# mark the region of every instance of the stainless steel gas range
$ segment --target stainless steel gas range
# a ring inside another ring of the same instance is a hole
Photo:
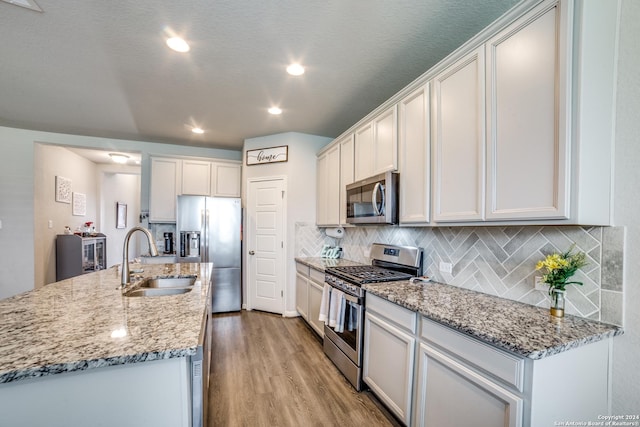
[[[364,313],[364,291],[361,284],[407,280],[412,277],[422,275],[423,249],[415,247],[398,246],[375,243],[371,246],[370,256],[372,261],[371,265],[346,266],[328,267],[325,271],[325,291],[323,295],[326,310],[323,347],[325,353],[358,391],[362,389],[362,356]]]

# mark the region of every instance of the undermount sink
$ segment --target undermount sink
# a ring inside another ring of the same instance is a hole
[[[153,296],[162,296],[183,294],[191,291],[197,278],[197,275],[176,275],[168,276],[160,276],[150,277],[142,279],[140,283],[132,289],[123,294],[128,297]]]
[[[177,275],[175,276],[159,276],[151,277],[143,279],[142,283],[140,284],[140,288],[181,288],[192,287],[197,279],[197,275]]]
[[[130,297],[153,296],[162,296],[182,294],[190,292],[192,289],[192,287],[185,287],[181,288],[140,288],[136,289],[126,292],[125,296]]]

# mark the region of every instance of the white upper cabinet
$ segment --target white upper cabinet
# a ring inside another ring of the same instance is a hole
[[[545,224],[613,225],[612,160],[614,154],[617,41],[619,18],[618,3],[613,1],[523,0],[457,50],[387,101],[346,133],[354,135],[354,182],[391,170],[400,170],[399,223],[410,225],[474,225],[479,223],[504,225]],[[425,111],[430,120],[421,121]]]
[[[373,122],[374,128],[374,169],[372,175],[376,175],[391,170],[397,170],[397,152],[398,148],[397,139],[397,105],[390,108],[375,118]]]
[[[362,126],[355,131],[354,144],[354,181],[365,179],[373,175],[374,152],[373,143],[374,133],[373,122],[369,122]]]
[[[176,222],[176,197],[180,194],[181,172],[181,168],[182,164],[181,160],[175,159],[156,157],[158,158],[151,157],[149,212],[149,222]]]
[[[211,181],[211,195],[218,197],[241,197],[241,163],[221,162],[212,162]]]
[[[228,162],[214,162],[197,160],[185,159],[182,164],[182,194],[221,197],[240,197],[241,166],[240,163]]]
[[[432,114],[434,183],[433,181],[434,211],[433,217],[435,221],[481,221],[484,215],[484,161],[485,139],[484,123],[485,119],[484,94],[484,48],[480,47],[451,65],[433,79],[433,105]]]
[[[186,195],[196,195],[209,196],[211,192],[211,162],[195,160],[185,160],[182,161],[182,190],[181,194]]]
[[[354,181],[354,134],[350,134],[340,139],[337,143],[340,147],[340,186],[339,190],[340,194],[339,206],[340,214],[340,225],[347,225],[346,216],[346,186]]]
[[[374,175],[388,171],[397,169],[397,108],[394,104],[394,106],[383,112],[355,131],[354,151],[355,155],[354,164],[354,180],[356,181],[368,178]]]
[[[569,204],[567,200],[569,180],[568,166],[570,145],[566,109],[567,92],[568,88],[565,55],[566,35],[561,24],[561,6],[553,2],[545,2],[521,17],[497,34],[486,43],[487,64],[487,182],[486,219],[491,220],[508,219],[569,218]]]
[[[334,144],[329,149],[318,156],[317,161],[317,190],[316,205],[317,213],[316,222],[318,226],[339,226],[340,216],[340,144]]]
[[[430,86],[429,82],[399,102],[399,124],[398,161],[400,197],[399,216],[400,224],[424,224],[429,222],[430,200],[430,118],[429,90]]]

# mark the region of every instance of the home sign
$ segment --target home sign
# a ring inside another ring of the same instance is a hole
[[[263,164],[281,162],[287,162],[288,158],[288,146],[280,146],[276,147],[266,148],[251,150],[246,151],[246,165],[252,165]]]

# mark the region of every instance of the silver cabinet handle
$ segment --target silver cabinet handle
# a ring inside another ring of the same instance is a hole
[[[249,255],[254,255],[255,253],[255,251],[251,250],[249,251]]]

